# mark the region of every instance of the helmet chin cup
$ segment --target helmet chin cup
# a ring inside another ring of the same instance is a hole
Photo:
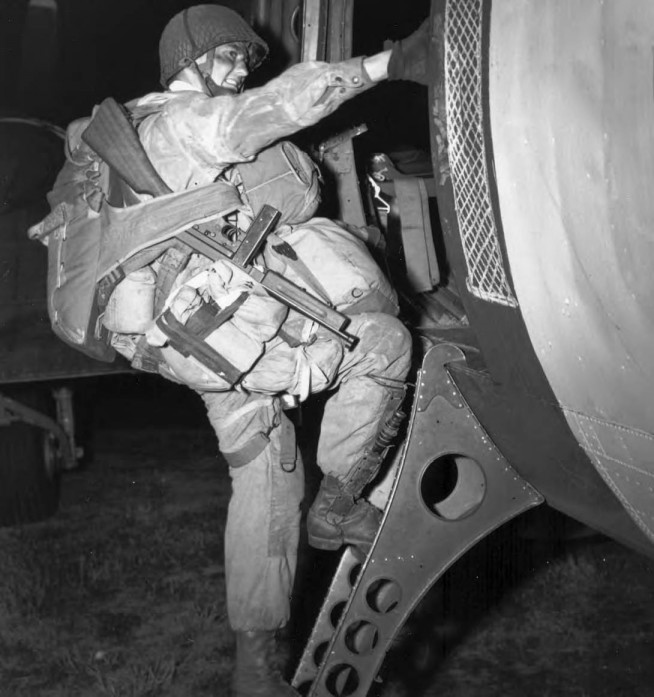
[[[227,88],[217,85],[210,75],[205,76],[205,81],[206,87],[210,95],[214,97],[228,95],[232,95],[236,94],[236,92]]]

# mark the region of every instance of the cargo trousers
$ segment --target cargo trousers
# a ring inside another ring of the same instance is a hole
[[[235,631],[280,629],[288,622],[297,561],[301,503],[304,496],[304,474],[300,456],[284,457],[284,430],[290,427],[278,397],[249,392],[202,392],[210,422],[216,433],[221,451],[230,462],[230,453],[238,453],[258,442],[253,459],[230,467],[232,493],[228,509],[225,536],[225,565],[228,618]],[[317,449],[317,463],[322,472],[343,480],[360,461],[366,449],[372,445],[388,414],[389,404],[394,404],[402,393],[411,358],[411,338],[403,323],[390,315],[370,312],[353,316],[348,329],[360,339],[352,350],[343,350],[338,361],[326,366],[328,390],[332,392],[326,402]]]

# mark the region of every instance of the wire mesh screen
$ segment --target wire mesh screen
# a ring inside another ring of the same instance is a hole
[[[483,122],[482,81],[482,40],[483,0],[451,0],[447,3],[445,52],[446,108],[449,145],[449,157],[457,218],[467,266],[467,287],[472,294],[484,300],[515,307],[517,302],[506,277],[490,193]]]

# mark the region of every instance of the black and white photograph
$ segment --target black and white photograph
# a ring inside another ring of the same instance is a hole
[[[0,0],[0,697],[654,697],[654,2],[643,0]]]

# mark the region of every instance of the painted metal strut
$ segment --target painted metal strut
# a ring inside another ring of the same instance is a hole
[[[543,497],[515,472],[489,438],[462,397],[447,369],[448,363],[466,361],[459,347],[440,343],[428,350],[419,373],[411,416],[405,443],[380,529],[368,557],[361,563],[349,547],[344,553],[292,682],[293,686],[308,697],[363,697],[367,695],[393,639],[422,597],[450,566],[473,545],[501,525],[527,509],[542,503]],[[442,476],[446,468],[457,475],[450,478]],[[440,485],[448,479],[452,481],[445,492]]]

